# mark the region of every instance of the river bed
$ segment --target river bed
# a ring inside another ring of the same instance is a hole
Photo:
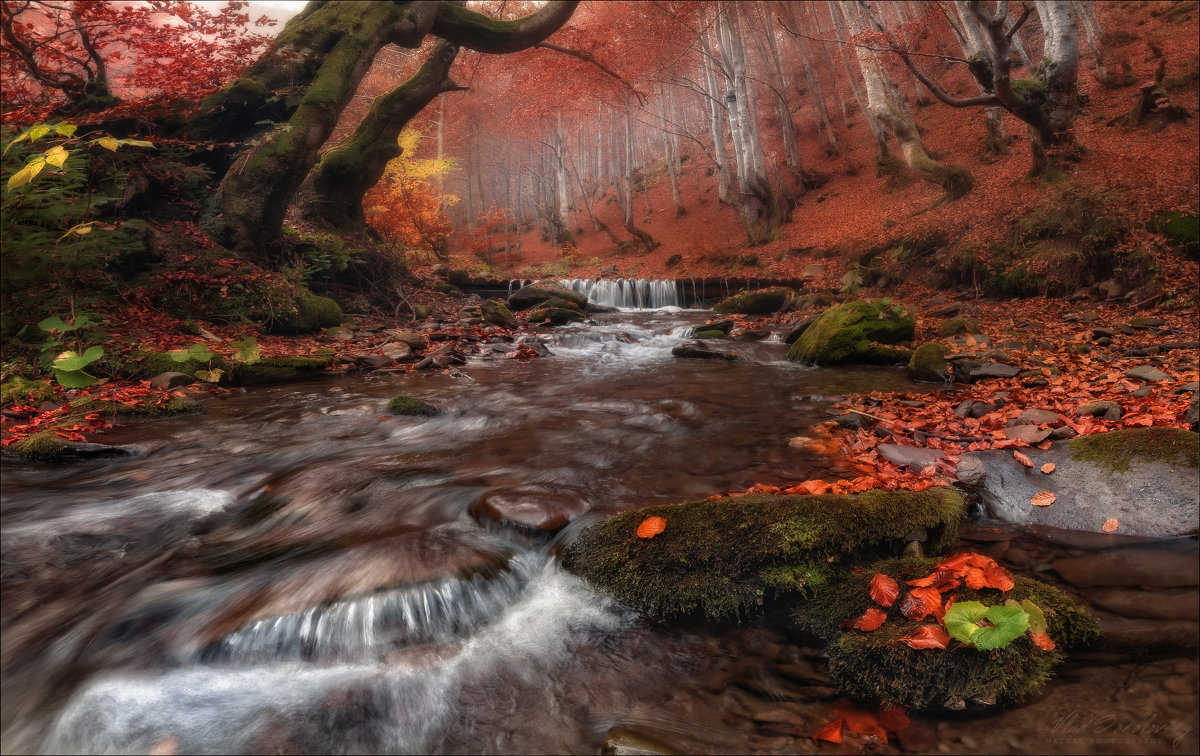
[[[594,520],[627,509],[818,477],[849,477],[853,473],[788,442],[826,419],[839,396],[877,390],[932,391],[891,368],[820,369],[789,363],[781,340],[721,343],[741,360],[676,360],[669,351],[711,312],[671,310],[613,313],[543,335],[553,357],[471,363],[449,373],[367,374],[250,390],[204,400],[204,414],[119,427],[97,440],[137,445],[136,457],[52,465],[3,460],[3,752],[92,753],[398,753],[586,753],[637,748],[706,753],[812,753],[897,747],[849,738],[841,747],[814,742],[810,734],[836,714],[820,648],[804,647],[753,621],[726,627],[667,628],[635,614],[559,568],[554,547]],[[918,717],[898,746],[914,752],[1167,753],[1196,751],[1196,654],[1167,649],[1137,656],[1109,648],[1069,662],[1040,699],[1019,709],[965,717]],[[1152,559],[1196,559],[1195,538],[1168,543],[1076,542],[971,525],[962,543],[993,554],[1016,572],[1052,579],[1055,559],[1141,548]],[[386,400],[403,392],[441,409],[433,419],[387,416]],[[528,524],[570,522],[553,538]]]

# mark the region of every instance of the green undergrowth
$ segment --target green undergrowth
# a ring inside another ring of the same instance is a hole
[[[564,566],[589,582],[641,610],[658,617],[681,617],[699,614],[715,619],[735,618],[757,610],[762,603],[783,595],[798,595],[823,582],[836,563],[899,553],[911,532],[924,528],[930,532],[928,547],[935,551],[946,548],[954,537],[965,506],[961,494],[949,487],[935,487],[921,493],[875,490],[855,495],[789,496],[753,495],[658,506],[621,513],[584,531],[563,551]],[[667,520],[666,530],[652,538],[638,538],[637,527],[648,516],[661,516]]]
[[[1147,427],[1149,428],[1125,429],[1075,438],[1068,442],[1073,459],[1090,462],[1107,470],[1111,473],[1128,471],[1134,459],[1172,465],[1177,464],[1195,468],[1200,466],[1200,434],[1175,428]]]
[[[1098,625],[1080,605],[1056,587],[1018,576],[1012,589],[1002,592],[992,589],[972,590],[962,587],[951,591],[959,602],[976,601],[989,606],[1011,600],[1029,600],[1045,614],[1047,633],[1058,647],[1053,651],[1040,650],[1024,634],[1003,647],[985,652],[953,642],[948,649],[913,649],[897,640],[920,626],[933,623],[933,619],[910,620],[898,612],[899,601],[887,610],[888,620],[873,632],[840,629],[873,605],[869,593],[870,580],[877,571],[892,577],[907,591],[904,581],[928,575],[939,560],[913,558],[886,560],[856,572],[843,570],[793,612],[794,630],[801,636],[814,635],[832,643],[830,651],[830,676],[839,692],[859,699],[877,701],[886,706],[900,704],[919,709],[955,708],[973,703],[1015,704],[1036,691],[1050,676],[1052,669],[1065,659],[1064,651],[1090,647],[1100,635]]]

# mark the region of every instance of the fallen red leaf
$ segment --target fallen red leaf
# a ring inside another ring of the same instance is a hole
[[[900,603],[899,608],[902,614],[911,619],[920,620],[937,610],[941,605],[941,593],[932,587],[918,587],[911,590]]]
[[[1103,532],[1110,533],[1115,532],[1119,526],[1119,522],[1117,518],[1109,518],[1103,523],[1102,528]]]
[[[1021,464],[1027,467],[1034,468],[1034,462],[1026,455],[1018,451],[1014,450],[1013,453],[1014,458]]]
[[[828,742],[840,744],[842,741],[842,736],[843,720],[839,718],[828,723],[819,728],[812,736],[814,740],[824,740]]]
[[[895,580],[888,576],[881,573],[876,573],[873,577],[870,584],[870,595],[873,601],[881,606],[888,607],[892,606],[899,593],[900,589]]]
[[[1045,633],[1037,633],[1029,632],[1028,635],[1036,646],[1043,651],[1055,651],[1056,645],[1052,639]]]
[[[885,623],[887,617],[886,613],[875,607],[870,607],[860,616],[853,621],[852,628],[867,632],[871,632],[877,629]]]
[[[924,625],[897,640],[903,642],[911,648],[919,650],[930,649],[946,649],[950,639],[948,633],[942,628],[936,625]]]
[[[1052,504],[1056,501],[1056,496],[1054,493],[1047,491],[1042,491],[1032,497],[1031,502],[1032,506],[1048,506]]]
[[[665,518],[658,516],[652,516],[647,518],[637,527],[637,536],[640,538],[652,538],[665,530],[666,524]]]

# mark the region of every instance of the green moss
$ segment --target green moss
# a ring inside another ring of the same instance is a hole
[[[909,377],[915,380],[938,382],[946,380],[949,376],[945,357],[951,350],[948,345],[938,342],[927,342],[914,351],[907,366],[907,373]]]
[[[323,371],[333,364],[334,357],[331,353],[312,357],[288,357],[262,358],[252,363],[234,363],[224,377],[224,381],[237,386],[247,386],[286,382],[309,378]]]
[[[199,404],[195,399],[183,397],[172,398],[162,405],[158,404],[158,396],[150,396],[139,402],[131,404],[87,398],[78,399],[71,402],[72,409],[79,415],[94,412],[98,412],[108,417],[142,418],[157,417],[175,414],[188,414],[202,411]]]
[[[981,332],[978,324],[975,320],[964,318],[956,318],[943,323],[939,330],[940,334],[948,337]]]
[[[836,306],[823,313],[796,341],[789,350],[788,359],[824,365],[846,363],[891,364],[908,361],[911,354],[906,350],[887,347],[911,339],[915,330],[915,316],[903,306],[888,299],[879,299],[866,302],[851,302]]]
[[[460,288],[452,284],[444,282],[438,282],[433,286],[433,290],[437,292],[454,296],[462,296],[463,292]]]
[[[738,313],[742,314],[759,315],[774,313],[781,309],[793,293],[790,289],[780,287],[762,290],[741,292],[722,301],[715,305],[713,309],[718,312],[727,314]]]
[[[481,306],[481,314],[485,322],[490,324],[508,328],[516,328],[518,323],[515,317],[505,304],[501,302],[495,301],[484,301]]]
[[[694,332],[693,337],[697,339],[725,339],[727,336],[723,330],[710,329]]]
[[[398,395],[393,397],[388,401],[387,408],[388,413],[395,415],[414,416],[433,416],[439,413],[437,408],[414,397],[406,395]]]
[[[22,376],[14,376],[0,385],[0,405],[7,406],[14,404],[37,407],[46,401],[54,400],[57,395],[54,387],[47,383],[40,381],[28,379]]]
[[[542,307],[528,311],[528,322],[536,324],[548,320],[553,325],[557,326],[584,320],[586,316],[579,309],[559,307]]]
[[[332,299],[305,292],[296,297],[294,313],[288,313],[278,316],[272,325],[272,329],[280,332],[298,334],[315,332],[321,329],[338,326],[342,320],[342,313],[338,304]]]
[[[841,632],[841,627],[874,605],[869,596],[869,583],[876,572],[889,575],[905,588],[903,581],[926,576],[937,563],[937,559],[894,559],[880,562],[856,572],[842,570],[808,602],[800,605],[794,613],[795,629],[801,633],[835,641],[831,649],[830,674],[840,693],[858,698],[882,701],[885,705],[902,704],[920,709],[939,708],[952,699],[991,701],[1010,703],[1019,701],[1037,689],[1049,677],[1051,669],[1064,659],[1063,651],[1090,647],[1100,635],[1097,623],[1072,598],[1052,586],[1025,578],[1016,578],[1014,588],[1006,592],[989,589],[975,591],[961,587],[953,591],[960,601],[979,601],[989,606],[1010,599],[1019,601],[1027,599],[1044,611],[1050,636],[1059,648],[1053,652],[1040,651],[1025,636],[996,651],[985,653],[955,644],[947,650],[913,650],[897,639],[931,620],[913,621],[899,613],[898,603],[888,610],[887,622],[871,634],[855,631]]]
[[[57,458],[69,445],[67,441],[50,430],[43,430],[14,442],[9,446],[9,450],[16,454],[33,459],[48,460]]]
[[[227,365],[225,359],[217,354],[212,361],[203,361],[191,359],[181,362],[174,361],[171,353],[153,353],[145,355],[139,361],[129,365],[121,366],[120,371],[131,377],[140,377],[151,378],[165,372],[177,372],[186,374],[194,377],[197,370],[226,369]]]
[[[1111,473],[1127,471],[1133,459],[1194,467],[1200,466],[1200,436],[1196,433],[1175,428],[1147,427],[1149,428],[1125,429],[1075,438],[1068,442],[1074,459],[1092,463],[1107,470]]]
[[[668,617],[701,613],[711,618],[729,618],[753,611],[760,603],[818,585],[838,561],[862,558],[878,552],[897,553],[910,532],[925,527],[930,533],[930,549],[944,549],[953,539],[965,507],[961,494],[945,486],[918,493],[875,490],[852,496],[786,496],[754,495],[659,506],[621,513],[584,531],[563,552],[564,565],[583,578],[653,616]],[[637,538],[636,529],[646,517],[656,515],[667,519],[666,530],[651,539]]]

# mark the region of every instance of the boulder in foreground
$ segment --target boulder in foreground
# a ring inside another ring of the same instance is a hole
[[[797,339],[788,352],[788,359],[820,365],[851,364],[885,364],[908,363],[912,354],[907,350],[893,346],[912,340],[915,330],[915,317],[906,307],[885,298],[868,301],[848,302],[828,309]]]

